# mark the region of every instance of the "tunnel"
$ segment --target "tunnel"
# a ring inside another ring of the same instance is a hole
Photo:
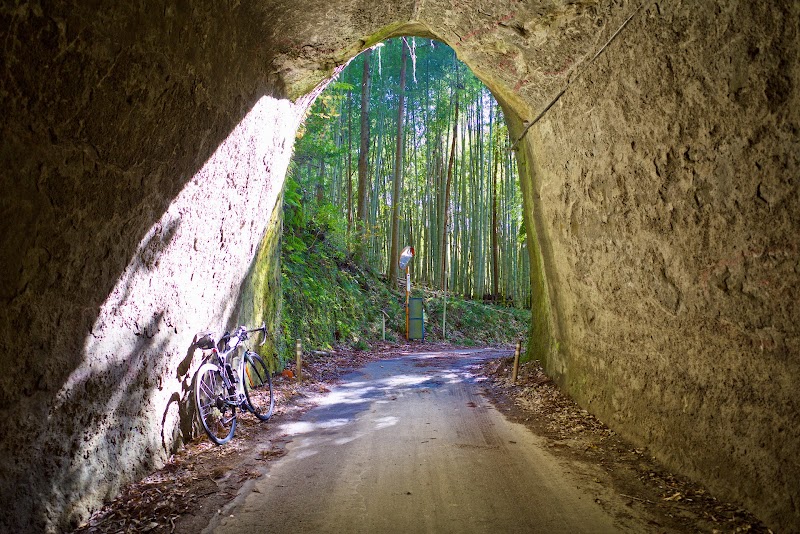
[[[280,234],[280,195],[298,125],[314,98],[352,57],[391,36],[440,39],[488,86],[504,110],[517,154],[532,270],[533,312],[527,358],[540,360],[565,392],[621,435],[671,468],[705,484],[715,494],[742,503],[775,531],[800,531],[800,400],[800,294],[800,191],[800,95],[800,6],[795,2],[566,0],[261,1],[249,2],[75,3],[14,0],[0,7],[2,34],[2,276],[0,406],[4,423],[0,444],[2,531],[63,531],[76,526],[125,485],[161,465],[196,432],[187,401],[199,359],[191,347],[196,331],[261,320],[276,327],[280,275],[255,259],[273,256]]]

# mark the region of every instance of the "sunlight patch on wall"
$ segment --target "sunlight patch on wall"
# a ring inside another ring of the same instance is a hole
[[[206,329],[219,331],[238,319],[240,289],[279,196],[289,161],[294,134],[305,106],[265,96],[261,98],[182,190],[146,234],[98,314],[98,318],[85,339],[83,362],[70,376],[58,394],[47,418],[51,428],[62,428],[64,433],[51,439],[61,440],[70,464],[64,476],[70,483],[53,483],[52,493],[75,503],[77,495],[94,495],[91,486],[106,484],[112,494],[116,483],[105,481],[102,472],[135,469],[144,458],[155,463],[168,457],[182,419],[193,417],[185,407],[199,356],[191,348],[194,333]]]

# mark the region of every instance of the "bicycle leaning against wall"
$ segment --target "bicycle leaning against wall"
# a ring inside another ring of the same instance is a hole
[[[237,411],[249,411],[262,421],[268,420],[272,415],[274,407],[274,396],[269,368],[258,354],[249,350],[241,351],[242,344],[252,333],[263,332],[262,346],[266,340],[266,324],[259,328],[250,330],[243,326],[238,327],[233,333],[225,332],[217,342],[211,332],[204,332],[197,334],[195,344],[200,349],[211,352],[209,359],[197,371],[194,378],[194,390],[196,407],[201,424],[211,440],[220,445],[227,443],[233,436],[237,421]]]

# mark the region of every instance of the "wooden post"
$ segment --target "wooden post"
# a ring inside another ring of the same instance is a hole
[[[296,377],[298,382],[302,381],[302,347],[301,340],[297,338],[296,343]]]
[[[512,375],[512,383],[516,383],[518,374],[521,348],[521,340],[518,340],[516,345]]]
[[[442,279],[443,295],[443,305],[442,328],[442,339],[445,340],[447,339],[446,332],[446,320],[447,298],[447,284],[448,280],[447,276],[446,261],[444,258],[444,252],[443,254],[442,269],[442,273],[443,281]],[[447,240],[445,236],[444,243],[446,248]]]
[[[410,288],[410,281],[409,268],[410,267],[406,266],[406,301],[405,305],[406,313],[406,336],[407,342],[409,339],[409,333],[410,335],[409,326],[409,310]]]
[[[443,307],[442,330],[442,337],[445,341],[447,339],[446,332],[446,310],[447,306],[446,295],[446,290],[445,290],[443,298]]]

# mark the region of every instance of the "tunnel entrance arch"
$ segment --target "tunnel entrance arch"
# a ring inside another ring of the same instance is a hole
[[[289,174],[290,183],[287,230],[291,228],[288,249],[297,250],[295,240],[308,232],[309,220],[319,211],[324,237],[310,231],[306,245],[313,247],[320,239],[342,245],[341,253],[352,252],[356,262],[386,274],[390,263],[391,209],[395,202],[392,183],[398,175],[397,148],[399,142],[403,147],[398,230],[403,245],[412,245],[418,252],[412,279],[430,290],[448,290],[449,294],[529,308],[529,261],[523,240],[524,232],[516,162],[502,111],[490,92],[456,58],[453,50],[437,40],[408,38],[386,40],[365,56],[358,56],[317,99],[298,135]],[[401,46],[408,57],[401,133],[397,129],[399,73],[403,55]],[[289,315],[293,326],[308,334],[302,306]],[[333,343],[330,332],[323,327],[320,342]],[[305,273],[307,262],[286,267]],[[348,314],[348,309],[337,310],[336,316]]]
[[[0,9],[6,66],[0,99],[5,118],[1,161],[4,257],[0,351],[9,373],[0,378],[6,432],[0,442],[1,498],[11,506],[0,525],[11,531],[65,529],[152,464],[160,463],[189,430],[179,406],[196,359],[189,349],[194,330],[270,311],[244,309],[256,273],[252,261],[275,206],[299,116],[318,83],[362,49],[395,34],[435,37],[449,44],[494,93],[517,135],[635,11],[619,46],[611,46],[518,146],[528,228],[537,232],[530,257],[541,276],[532,285],[544,297],[530,337],[553,375],[579,402],[669,464],[706,482],[713,490],[742,501],[777,529],[798,530],[798,474],[792,454],[800,447],[797,415],[797,234],[798,74],[796,69],[798,8],[795,4],[632,5],[609,2],[537,5],[509,0],[475,5],[428,0],[365,6],[358,2],[327,3],[168,6],[158,14],[138,5],[81,6],[21,5]],[[20,338],[36,349],[36,358],[18,349]]]

